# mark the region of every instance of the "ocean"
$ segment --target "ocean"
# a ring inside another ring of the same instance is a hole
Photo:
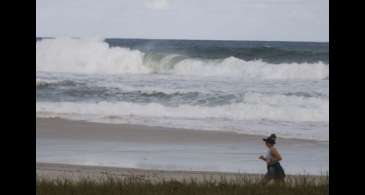
[[[226,131],[254,135],[268,135],[275,132],[278,137],[325,141],[329,140],[329,43],[249,41],[165,40],[123,39],[106,39],[92,38],[88,39],[66,38],[36,38],[36,116],[44,118],[59,118],[106,123],[132,124],[190,129],[198,131]]]

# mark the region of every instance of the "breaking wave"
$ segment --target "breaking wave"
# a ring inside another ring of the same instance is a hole
[[[213,76],[236,77],[244,79],[258,79],[297,80],[321,80],[329,78],[329,65],[322,62],[312,63],[290,63],[272,64],[259,60],[246,61],[235,57],[230,57],[219,59],[213,59],[197,58],[176,54],[168,54],[146,53],[139,50],[122,47],[110,47],[104,40],[85,39],[56,38],[58,39],[45,39],[36,42],[36,71],[77,73],[86,74],[168,74],[198,76]]]

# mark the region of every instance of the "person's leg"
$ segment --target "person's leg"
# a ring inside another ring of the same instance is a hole
[[[279,184],[279,185],[284,183],[285,174],[283,169],[279,163],[276,163],[278,164],[274,164],[276,165],[272,167],[274,167],[273,172],[275,184]]]
[[[274,174],[273,170],[274,171],[273,167],[267,167],[267,172],[262,181],[261,180],[261,184],[265,185],[269,183],[273,178],[273,172]]]

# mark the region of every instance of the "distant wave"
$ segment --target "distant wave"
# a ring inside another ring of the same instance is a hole
[[[117,47],[110,47],[107,43],[102,40],[58,38],[56,39],[44,39],[36,42],[36,65],[37,71],[56,72],[63,72],[87,74],[168,74],[198,76],[210,76],[239,77],[243,79],[261,79],[298,80],[317,80],[328,79],[329,75],[329,65],[322,62],[312,63],[290,63],[272,64],[259,60],[246,61],[235,57],[230,57],[219,59],[213,59],[197,58],[176,54],[166,54],[166,55],[146,53],[139,50],[134,50],[129,48]]]
[[[116,116],[123,117],[121,116],[135,115],[143,117],[162,117],[193,118],[197,119],[208,118],[224,118],[234,120],[260,120],[264,119],[282,121],[291,121],[328,122],[329,118],[329,106],[328,99],[311,97],[311,98],[293,96],[277,95],[266,95],[254,93],[248,93],[243,97],[242,102],[215,106],[208,106],[185,104],[181,104],[177,106],[168,106],[156,103],[143,103],[121,102],[107,102],[103,101],[97,102],[37,102],[37,112],[48,112],[56,114],[68,114],[91,115],[96,115],[101,117]]]
[[[121,83],[116,84],[112,82],[105,82],[97,83],[89,77],[87,80],[69,80],[70,78],[58,80],[42,79],[37,79],[37,97],[39,101],[71,101],[75,102],[86,101],[117,101],[143,103],[157,103],[170,106],[182,104],[197,105],[211,106],[232,104],[233,103],[239,103],[256,93],[256,97],[260,98],[264,96],[270,98],[274,98],[278,96],[290,98],[321,98],[328,99],[328,94],[324,92],[309,91],[305,92],[301,91],[284,92],[258,92],[247,90],[238,91],[204,90],[200,88],[191,89],[183,88],[176,89],[170,88],[165,88],[158,86],[133,87],[120,84]]]
[[[42,88],[54,86],[76,86],[77,84],[76,82],[69,80],[63,80],[59,81],[53,80],[45,80],[37,79],[36,82],[36,87],[38,88]]]

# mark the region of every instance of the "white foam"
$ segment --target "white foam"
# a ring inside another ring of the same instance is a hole
[[[307,79],[314,80],[319,80],[328,77],[328,66],[322,63],[308,64],[309,63],[296,64],[298,63],[284,64],[280,64],[276,65],[267,63],[260,60],[250,61],[245,61],[234,57],[230,57],[221,61],[217,60],[209,61],[205,61],[193,59],[187,59],[182,61],[178,63],[172,71],[175,74],[187,75],[206,76],[227,76],[240,77],[248,79],[292,79],[303,80]]]
[[[75,39],[59,38],[61,39],[55,39],[38,41],[36,45],[36,65],[37,71],[61,72],[82,73],[102,73],[107,74],[130,73],[149,73],[150,71],[147,67],[142,66],[144,53],[137,50],[131,50],[127,48],[109,48],[108,44],[102,41],[95,40]]]
[[[156,103],[141,104],[125,102],[106,102],[88,103],[84,102],[80,103],[70,102],[55,102],[51,103],[45,102],[41,102],[37,103],[37,112],[49,112],[66,114],[68,113],[72,114],[89,115],[91,114],[101,116],[123,116],[134,115],[146,117],[166,117],[189,118],[199,119],[204,118],[224,118],[234,120],[258,120],[263,119],[281,121],[294,121],[328,122],[329,115],[329,106],[328,99],[313,97],[304,97],[277,95],[266,96],[261,94],[252,93],[244,95],[243,102],[226,105],[215,106],[213,107],[194,105],[184,104],[174,107],[161,105]]]
[[[329,102],[327,97],[310,97],[296,96],[274,95],[255,93],[246,93],[242,98],[241,102],[237,103],[215,106],[207,106],[186,104],[182,104],[178,106],[168,106],[156,103],[107,102],[36,102],[36,112],[38,117],[58,117],[76,120],[84,120],[98,122],[129,124],[138,124],[154,126],[161,126],[202,130],[225,131],[231,131],[248,134],[259,135],[266,135],[275,131],[282,137],[293,138],[298,138],[318,140],[328,140]]]
[[[281,79],[286,80],[290,79],[299,80],[319,80],[328,78],[329,74],[329,66],[321,62],[317,63],[309,63],[273,64],[267,63],[260,60],[250,61],[245,61],[234,57],[230,57],[219,60],[209,60],[189,58],[178,62],[173,60],[177,55],[173,54],[165,57],[158,61],[145,61],[146,54],[138,50],[132,50],[128,48],[116,47],[110,48],[107,43],[101,40],[89,39],[80,39],[59,38],[55,39],[47,39],[36,42],[36,65],[37,71],[58,72],[65,72],[91,74],[140,74],[163,73],[179,75],[212,76],[239,77],[245,79]]]
[[[36,81],[36,87],[44,86],[50,84],[55,84],[61,82],[56,80],[41,79],[37,78]]]

